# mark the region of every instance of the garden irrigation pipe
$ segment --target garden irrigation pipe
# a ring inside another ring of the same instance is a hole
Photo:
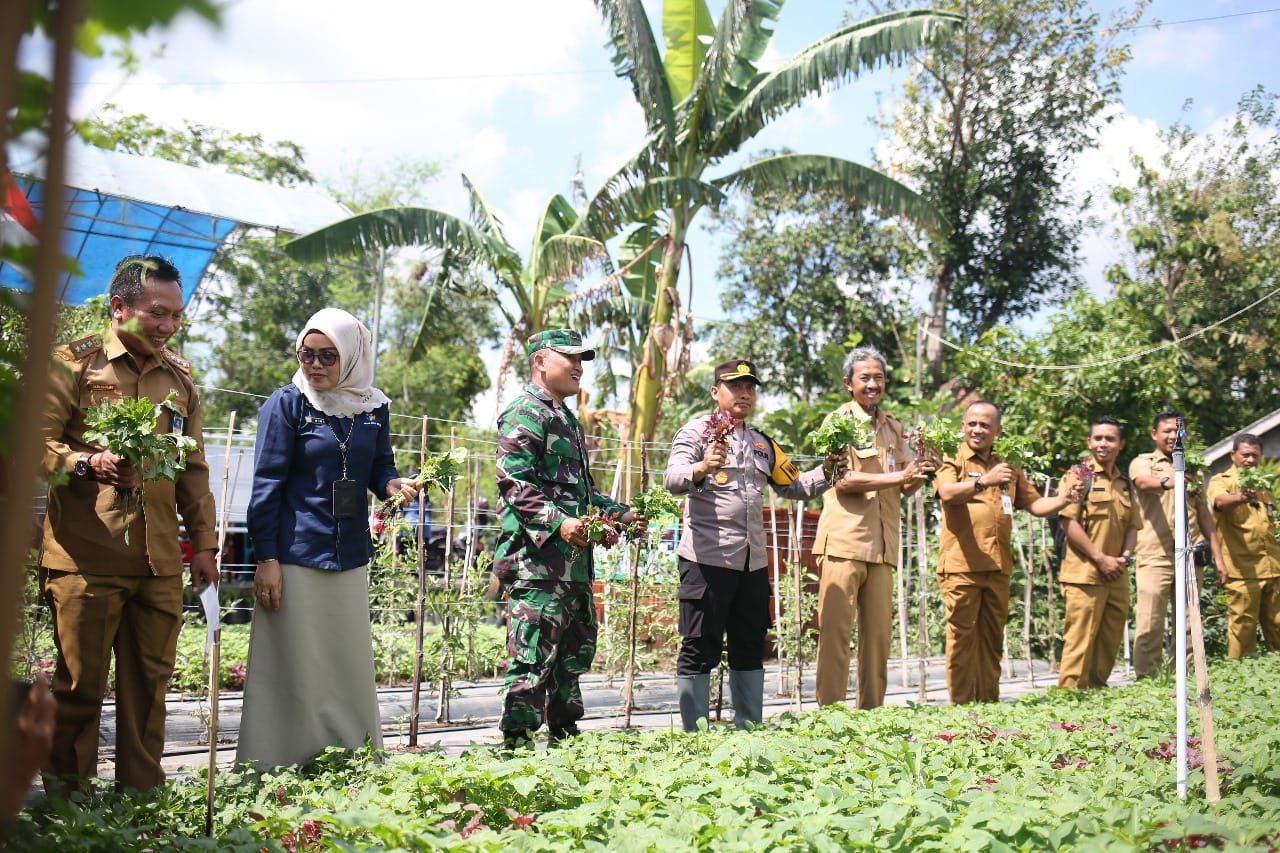
[[[208,736],[209,744],[208,754],[205,829],[205,836],[213,837],[213,823],[216,777],[216,759],[218,739],[218,704],[220,685],[220,626],[210,626],[213,630],[209,651],[210,655]],[[218,516],[218,550],[215,558],[216,562],[215,588],[220,579],[226,535],[227,521],[226,511],[228,500],[230,473],[230,457],[236,414],[233,409],[229,415],[224,452]]]
[[[425,589],[425,489],[420,489],[417,496],[417,582],[414,612],[415,638],[408,739],[410,747],[417,747],[420,711],[423,657]],[[422,419],[419,452],[419,473],[425,468],[427,429],[427,419]]]
[[[1190,551],[1188,547],[1188,526],[1186,514],[1185,421],[1179,416],[1177,422],[1177,434],[1173,451],[1174,482],[1175,552],[1175,679],[1176,713],[1176,776],[1177,794],[1180,799],[1186,799],[1188,766],[1187,745],[1186,683],[1187,578],[1190,568]]]

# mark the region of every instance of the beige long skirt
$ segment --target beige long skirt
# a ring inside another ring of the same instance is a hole
[[[283,586],[280,609],[272,614],[257,604],[253,615],[244,699],[236,762],[248,762],[262,769],[305,762],[333,745],[359,749],[369,737],[376,748],[382,745],[369,614],[367,567],[343,571],[329,571],[282,563]]]

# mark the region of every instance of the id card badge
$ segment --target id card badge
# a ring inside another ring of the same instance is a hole
[[[361,486],[358,482],[351,480],[336,480],[333,484],[333,511],[335,519],[353,518],[362,515],[365,510]]]
[[[1012,497],[1008,495],[1002,495],[1001,498],[1002,509],[1005,515],[1013,516],[1013,504]]]
[[[894,472],[897,470],[895,453],[892,449],[887,452],[887,463],[886,467],[888,472]]]

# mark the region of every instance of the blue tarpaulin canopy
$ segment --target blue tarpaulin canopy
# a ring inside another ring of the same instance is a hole
[[[65,303],[78,304],[106,292],[119,259],[131,254],[158,254],[170,258],[182,273],[184,299],[190,300],[215,252],[238,226],[266,228],[302,234],[350,215],[344,207],[317,189],[283,187],[220,171],[212,167],[197,167],[75,144],[68,153],[68,203],[64,231],[64,252],[77,266],[62,277],[60,297]],[[43,218],[45,190],[40,163],[13,167],[13,180],[37,220]],[[25,270],[0,262],[0,286],[27,290],[30,283]],[[6,239],[16,233],[10,218]]]

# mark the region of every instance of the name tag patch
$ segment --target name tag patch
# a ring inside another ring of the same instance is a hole
[[[308,425],[326,425],[326,419],[321,416],[306,416],[304,420]]]

